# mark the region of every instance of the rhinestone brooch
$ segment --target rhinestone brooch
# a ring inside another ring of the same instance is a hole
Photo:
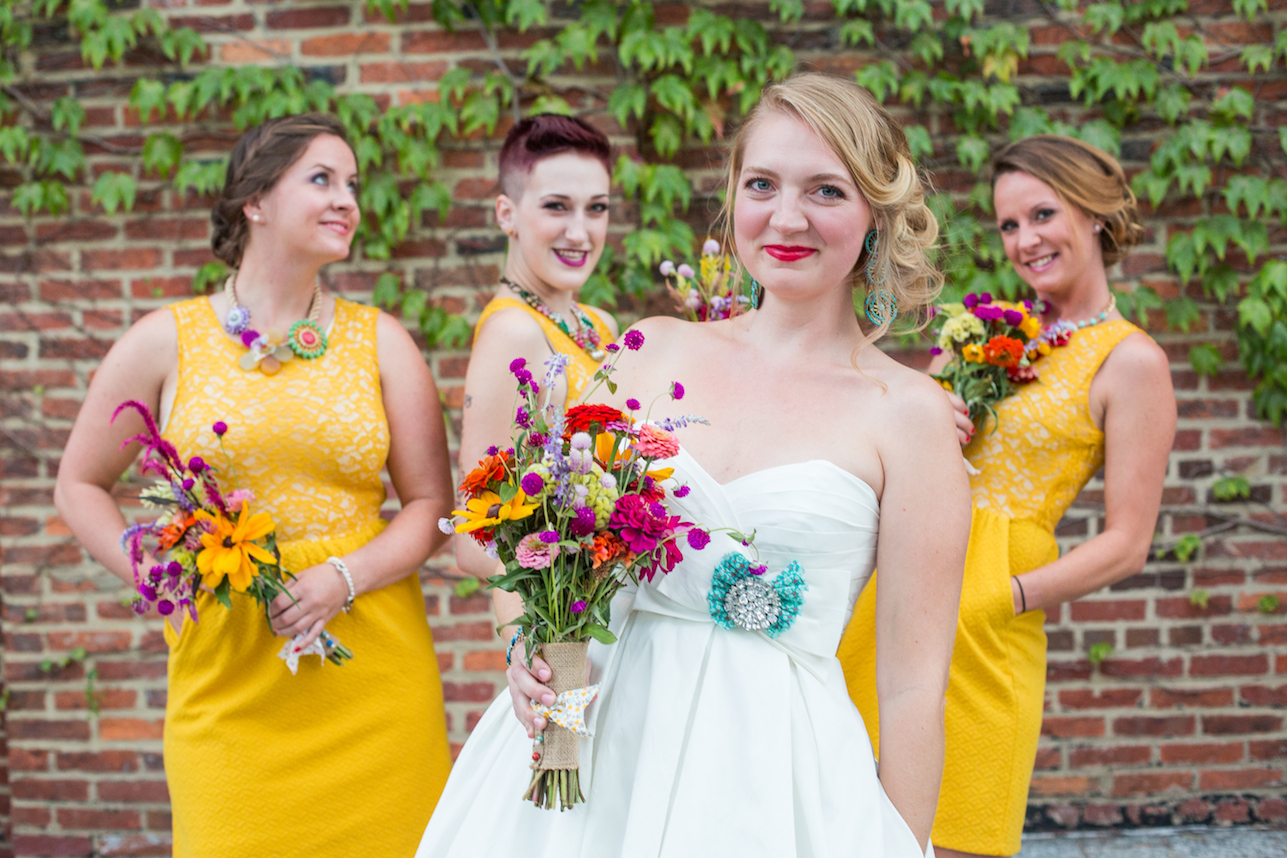
[[[761,631],[774,639],[792,625],[803,604],[803,591],[808,589],[797,561],[792,563],[788,568],[770,581],[765,578],[766,566],[755,566],[740,552],[730,552],[724,556],[716,568],[708,596],[708,605],[712,619],[724,629],[740,628],[749,631]]]

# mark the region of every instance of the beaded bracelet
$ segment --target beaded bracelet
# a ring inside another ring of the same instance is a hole
[[[347,566],[343,560],[335,556],[327,557],[326,562],[334,567],[342,576],[347,586],[349,593],[349,597],[341,609],[346,613],[351,612],[356,595],[354,583]]]
[[[506,653],[506,661],[507,667],[511,665],[512,652],[522,633],[521,628],[515,632],[510,641]]]

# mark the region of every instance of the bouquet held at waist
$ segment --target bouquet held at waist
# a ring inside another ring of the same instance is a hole
[[[548,370],[538,382],[521,357],[509,365],[518,385],[510,448],[493,447],[460,484],[465,506],[440,522],[443,531],[467,533],[504,564],[504,572],[489,579],[489,585],[521,595],[526,612],[515,621],[525,642],[513,652],[525,652],[528,665],[538,652],[552,668],[550,687],[558,696],[554,706],[531,705],[549,724],[535,742],[532,757],[533,776],[523,798],[549,810],[557,804],[564,810],[583,800],[578,775],[579,737],[588,737],[584,711],[597,695],[598,686],[584,687],[589,640],[611,645],[610,601],[623,584],[668,573],[682,559],[681,538],[696,550],[706,546],[710,535],[664,507],[671,468],[653,469],[654,460],[672,458],[680,448],[673,431],[691,422],[706,422],[693,416],[649,423],[638,400],[627,400],[625,411],[599,404],[577,404],[563,412],[550,405],[550,393],[568,358],[556,353],[545,363]],[[611,373],[623,350],[613,343],[587,397],[602,384],[615,393]],[[644,335],[630,330],[621,340],[627,350],[639,350]],[[684,388],[676,381],[663,396],[681,400]],[[678,498],[688,494],[687,486],[670,489]]]
[[[122,533],[121,546],[130,559],[135,585],[133,607],[140,615],[153,605],[163,617],[182,610],[194,623],[199,619],[195,599],[200,588],[208,589],[225,609],[233,609],[233,594],[249,595],[258,603],[271,627],[270,605],[279,594],[290,595],[286,584],[296,576],[282,567],[272,517],[266,512],[252,513],[253,493],[243,489],[228,490],[218,479],[218,469],[195,455],[185,462],[173,445],[162,437],[150,409],[142,403],[128,400],[114,411],[112,421],[125,409],[136,410],[144,420],[145,431],[125,441],[121,447],[137,442],[143,445],[142,473],[158,475],[158,482],[143,491],[140,498],[146,507],[163,511],[156,519],[131,525]],[[312,654],[341,665],[354,654],[325,630],[309,647],[302,647],[302,634],[285,643],[279,654],[294,675],[300,656]],[[229,427],[221,420],[211,427],[221,446]],[[145,572],[142,567],[148,553],[156,561]]]
[[[991,293],[967,294],[962,303],[950,303],[937,306],[929,330],[938,336],[932,354],[951,353],[951,362],[933,378],[964,399],[969,409],[969,418],[978,427],[990,416],[995,430],[996,403],[1014,393],[1018,386],[1032,382],[1038,377],[1037,361],[1056,347],[1066,345],[1075,326],[1062,322],[1043,328],[1032,301],[1010,302],[994,300]]]

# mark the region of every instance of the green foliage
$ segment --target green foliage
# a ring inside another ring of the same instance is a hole
[[[475,577],[471,576],[460,579],[455,585],[453,589],[455,595],[461,598],[465,598],[477,592],[481,587],[481,580]]]
[[[1098,666],[1116,651],[1112,644],[1105,642],[1100,642],[1090,646],[1088,650],[1088,660],[1092,666]]]
[[[1192,606],[1201,609],[1205,609],[1208,607],[1210,595],[1208,590],[1202,589],[1195,589],[1189,593],[1189,601]]]
[[[1212,484],[1212,492],[1217,501],[1231,502],[1250,498],[1250,484],[1246,477],[1239,475],[1222,477]]]
[[[1270,614],[1276,612],[1280,604],[1280,598],[1273,594],[1266,594],[1259,599],[1257,603],[1257,609],[1262,613]]]
[[[1201,546],[1201,538],[1195,534],[1190,533],[1181,537],[1174,547],[1173,550],[1178,560],[1182,563],[1187,563]],[[1206,591],[1194,591],[1204,593]]]

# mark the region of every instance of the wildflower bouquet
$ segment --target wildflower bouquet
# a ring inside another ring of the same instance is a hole
[[[709,238],[703,246],[703,253],[699,263],[700,274],[687,264],[676,265],[670,260],[662,261],[660,271],[677,308],[692,321],[710,321],[730,318],[742,311],[749,302],[747,297],[736,293],[737,282],[733,276],[731,259],[720,251],[719,243]]]
[[[969,293],[962,303],[939,305],[931,324],[931,331],[937,332],[937,343],[930,351],[935,355],[951,351],[952,361],[934,378],[964,399],[969,407],[969,418],[978,426],[987,417],[996,418],[995,404],[1014,392],[1016,386],[1037,379],[1036,359],[1070,340],[1066,326],[1057,324],[1044,330],[1030,300],[1017,303],[994,300],[990,293]]]
[[[549,405],[549,392],[568,359],[559,353],[546,362],[548,371],[539,383],[520,357],[509,365],[519,387],[510,449],[493,448],[461,482],[465,507],[439,523],[444,532],[467,533],[504,564],[504,572],[490,579],[489,585],[521,595],[526,612],[517,619],[528,664],[538,651],[553,671],[549,685],[558,696],[554,706],[531,705],[549,724],[534,746],[531,781],[523,798],[545,808],[568,808],[583,800],[579,784],[579,737],[589,737],[583,712],[597,694],[598,686],[583,687],[589,640],[611,645],[610,600],[624,583],[667,573],[681,560],[680,537],[697,550],[709,543],[709,534],[669,513],[662,503],[668,492],[661,483],[672,475],[672,468],[653,469],[654,460],[672,458],[680,448],[673,431],[690,422],[706,422],[691,416],[650,424],[638,401],[627,399],[625,412],[602,404],[576,404],[560,414]],[[606,347],[613,354],[594,378],[615,392],[610,376],[621,351],[615,343]],[[643,335],[633,330],[622,339],[627,349],[636,350],[643,345]],[[675,381],[667,393],[674,401],[683,398],[683,386]],[[678,498],[688,494],[686,485],[673,490]]]
[[[232,609],[232,592],[248,594],[259,603],[271,625],[270,604],[278,595],[287,594],[286,579],[295,577],[281,567],[273,520],[267,512],[250,513],[254,493],[247,490],[224,491],[217,478],[217,469],[195,455],[185,463],[173,445],[162,438],[148,406],[136,401],[126,401],[113,412],[112,421],[126,408],[139,412],[146,430],[124,442],[122,447],[138,441],[144,447],[141,472],[158,474],[160,480],[140,494],[145,507],[164,510],[155,520],[130,525],[121,536],[122,548],[130,558],[136,589],[131,606],[141,615],[152,605],[166,618],[176,610],[186,611],[191,620],[197,621],[196,594],[199,587],[207,588],[225,608]],[[287,642],[279,654],[294,675],[301,655],[314,654],[340,665],[353,654],[326,631],[308,647],[302,647],[302,634]],[[211,427],[221,446],[229,426],[220,420]],[[157,561],[145,574],[140,569],[148,553]]]

